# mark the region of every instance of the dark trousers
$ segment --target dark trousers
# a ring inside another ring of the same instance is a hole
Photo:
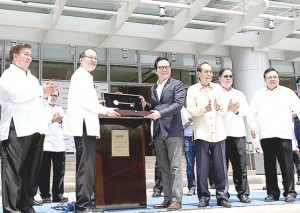
[[[213,167],[213,160],[210,153],[209,154],[209,172],[208,176],[209,184],[212,188],[213,187],[215,186],[214,180]]]
[[[197,194],[199,200],[203,199],[204,201],[209,202],[211,196],[208,188],[208,184],[209,164],[210,156],[212,159],[213,165],[214,179],[216,190],[216,194],[217,202],[219,203],[223,200],[228,200],[228,182],[226,162],[225,151],[225,141],[215,142],[216,143],[208,142],[203,140],[197,139],[195,142],[196,159],[197,175]]]
[[[289,194],[295,197],[297,194],[295,190],[294,175],[292,143],[291,139],[271,138],[261,139],[261,144],[264,155],[264,164],[266,180],[267,195],[272,195],[276,198],[280,198],[280,190],[278,186],[277,172],[276,163],[276,158],[280,166],[283,182],[284,191],[283,195],[286,197]]]
[[[80,208],[85,208],[89,207],[94,189],[94,184],[95,180],[94,176],[95,158],[95,154],[96,136],[88,136],[84,125],[83,137],[74,137],[75,144],[76,150],[76,202],[75,207]]]
[[[248,183],[247,178],[246,156],[246,144],[245,137],[229,137],[225,140],[226,148],[226,155],[227,169],[230,161],[232,165],[233,175],[233,180],[235,187],[236,190],[238,194],[236,195],[239,197],[242,195],[246,195],[248,196],[250,192]]]
[[[163,191],[163,187],[161,173],[159,170],[158,165],[156,160],[155,165],[155,186],[153,187],[153,191],[160,192],[162,192]]]
[[[293,162],[296,168],[297,176],[299,182],[300,179],[300,159],[298,154],[294,151],[293,152]]]
[[[42,161],[42,165],[40,175],[39,188],[41,195],[43,199],[52,197],[51,196],[50,191],[50,181],[51,163],[52,161],[53,167],[53,175],[52,192],[52,196],[53,198],[57,198],[61,193],[61,196],[64,192],[64,185],[65,163],[65,152],[58,152],[44,151],[43,154]]]
[[[11,212],[18,211],[25,212],[30,209],[33,205],[33,197],[32,190],[34,186],[36,175],[37,169],[39,165],[42,153],[44,136],[38,133],[31,135],[23,137],[17,137],[14,125],[13,120],[12,120],[10,125],[9,136],[7,140],[2,141],[2,162],[1,166],[2,184],[2,196],[3,212]]]

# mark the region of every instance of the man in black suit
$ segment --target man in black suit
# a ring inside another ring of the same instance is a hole
[[[158,57],[155,62],[154,65],[158,79],[157,83],[151,88],[152,94],[151,103],[147,104],[147,108],[151,109],[151,114],[145,117],[153,119],[153,137],[156,150],[156,154],[159,170],[161,171],[164,196],[164,201],[160,204],[154,205],[154,208],[167,208],[169,211],[181,209],[181,203],[183,191],[182,186],[182,168],[181,164],[182,160],[182,139],[183,135],[180,112],[185,100],[185,90],[182,82],[171,77],[171,68],[169,60],[164,57]],[[144,99],[141,100],[144,106],[146,105]]]

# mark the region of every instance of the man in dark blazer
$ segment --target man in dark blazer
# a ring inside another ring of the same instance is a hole
[[[150,104],[147,104],[146,108],[150,109],[152,113],[145,117],[153,119],[153,137],[156,150],[156,154],[159,170],[161,171],[164,196],[164,201],[160,204],[154,205],[154,208],[167,208],[169,211],[181,209],[181,203],[183,191],[182,186],[182,168],[181,164],[182,160],[182,140],[183,134],[180,111],[183,106],[185,99],[185,90],[182,82],[171,77],[171,69],[169,60],[164,57],[158,57],[155,62],[154,65],[158,79],[157,83],[151,88],[152,95]],[[146,104],[142,97],[142,102],[145,107]]]

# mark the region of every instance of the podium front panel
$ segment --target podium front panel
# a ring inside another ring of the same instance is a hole
[[[100,118],[100,130],[101,138],[97,140],[96,147],[96,159],[95,166],[96,186],[95,188],[96,204],[97,208],[114,209],[136,208],[146,207],[146,186],[145,163],[145,140],[144,135],[145,125],[149,124],[142,118],[123,117],[119,118]],[[129,149],[128,156],[113,156],[112,149],[112,132],[117,130],[124,130],[124,132],[128,132],[128,145]]]

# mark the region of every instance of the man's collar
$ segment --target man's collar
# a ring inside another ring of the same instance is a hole
[[[158,78],[157,85],[161,84],[162,85],[166,84],[166,83],[170,78],[170,77],[166,79],[161,83],[160,82]]]

